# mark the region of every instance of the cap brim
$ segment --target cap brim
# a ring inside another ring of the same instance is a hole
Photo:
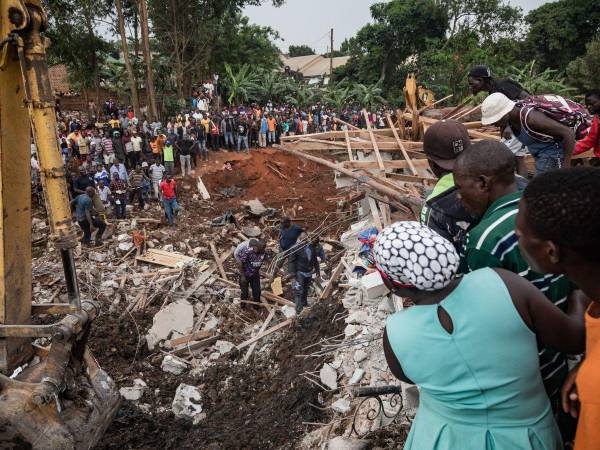
[[[430,159],[434,162],[440,167],[444,169],[452,171],[454,168],[456,161],[456,159],[452,159],[448,160],[438,159],[429,157],[429,159]]]

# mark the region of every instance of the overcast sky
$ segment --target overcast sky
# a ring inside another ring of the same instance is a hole
[[[334,48],[339,48],[340,43],[345,39],[352,36],[364,25],[370,20],[370,5],[382,0],[286,0],[284,6],[277,8],[273,7],[270,1],[266,0],[262,6],[256,7],[247,7],[244,12],[254,23],[271,27],[279,32],[284,41],[278,41],[278,45],[283,51],[287,51],[289,45],[308,44],[319,53],[324,53],[328,50],[330,29],[334,28]],[[537,7],[550,0],[509,0],[512,4],[520,6],[526,11]]]

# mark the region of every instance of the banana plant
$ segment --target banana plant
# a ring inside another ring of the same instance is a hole
[[[231,66],[227,63],[225,63],[225,70],[226,74],[225,81],[226,86],[229,92],[228,103],[231,105],[234,99],[237,103],[247,102],[253,95],[256,89],[257,84],[256,75],[248,64],[243,64],[235,73]]]
[[[379,83],[375,84],[367,85],[359,83],[354,86],[353,92],[355,100],[361,105],[369,110],[370,110],[379,105],[383,105],[387,103],[385,99],[382,95],[383,91]]]

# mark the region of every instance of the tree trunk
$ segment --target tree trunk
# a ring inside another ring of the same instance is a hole
[[[137,88],[133,68],[130,59],[125,28],[125,22],[123,13],[121,0],[115,0],[115,6],[117,11],[119,32],[121,39],[121,44],[126,68],[128,75],[129,83],[131,92],[132,104],[135,116],[141,118],[139,101]]]
[[[139,0],[139,6],[141,21],[142,43],[144,60],[146,68],[146,92],[149,109],[150,122],[156,120],[158,116],[155,93],[152,68],[152,58],[150,50],[149,35],[147,0]]]

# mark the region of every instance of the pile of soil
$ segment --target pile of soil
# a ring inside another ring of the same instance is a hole
[[[154,397],[156,403],[173,398],[177,386],[183,382],[200,387],[203,394],[202,404],[207,416],[199,425],[193,425],[188,421],[176,419],[171,412],[147,414],[131,402],[123,402],[117,416],[106,432],[97,448],[102,449],[185,449],[294,448],[295,441],[314,428],[301,422],[327,423],[330,415],[308,404],[319,405],[318,395],[321,390],[299,375],[304,372],[317,370],[324,364],[322,359],[308,359],[296,357],[309,345],[340,333],[344,325],[342,321],[332,322],[333,317],[344,310],[342,305],[333,299],[315,305],[287,331],[279,336],[269,352],[259,354],[248,364],[241,363],[235,353],[211,366],[200,379],[163,373],[159,367],[151,367],[147,357],[125,368],[110,355],[106,355],[105,345],[114,345],[99,338],[106,323],[97,323],[90,341],[102,366],[111,372],[118,366],[121,373],[138,374],[142,372],[150,394],[146,394],[143,401]],[[132,356],[130,347],[117,350],[120,357]],[[116,323],[111,330],[119,334],[120,340],[128,341]]]

